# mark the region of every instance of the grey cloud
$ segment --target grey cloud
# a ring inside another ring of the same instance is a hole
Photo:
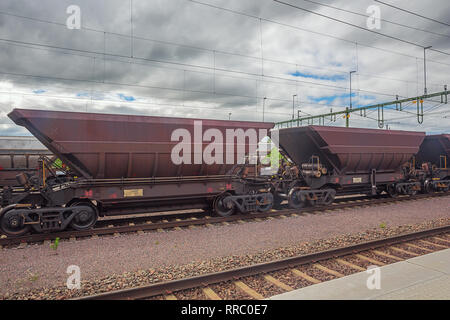
[[[230,52],[257,57],[261,55],[260,25],[258,20],[203,6],[184,0],[157,1],[134,0],[133,32],[135,36],[185,44],[180,46],[135,39],[132,52],[130,38],[110,34],[104,39],[103,34],[85,30],[73,31],[60,26],[50,25],[0,15],[0,37],[17,40],[35,42],[98,52],[94,55],[87,53],[60,54],[61,50],[46,51],[8,45],[1,42],[0,72],[24,73],[59,78],[71,78],[92,81],[87,82],[18,77],[4,75],[0,77],[0,89],[30,93],[37,88],[49,91],[40,96],[17,96],[12,105],[0,94],[0,110],[5,112],[14,107],[26,107],[103,112],[181,116],[227,119],[230,111],[235,119],[262,120],[262,97],[267,96],[265,120],[278,121],[290,119],[292,110],[292,94],[298,94],[302,111],[315,114],[329,111],[330,107],[306,102],[309,97],[349,93],[344,89],[329,88],[309,84],[304,81],[348,88],[348,79],[336,82],[297,78],[298,82],[277,80],[266,77],[262,83],[261,77],[209,69],[214,67],[256,74],[261,73],[261,60],[215,53],[215,64],[213,50]],[[377,102],[392,100],[393,96],[365,93],[364,90],[389,94],[411,95],[423,90],[423,78],[422,61],[402,56],[366,47],[361,44],[384,48],[419,57],[423,54],[420,49],[378,36],[266,0],[230,1],[201,0],[209,3],[343,38],[360,43],[357,54],[355,44],[266,22],[262,22],[264,58],[292,62],[298,66],[264,61],[264,75],[289,78],[288,72],[298,70],[305,73],[332,75],[358,68],[361,76],[354,79],[354,89],[362,95],[374,95]],[[0,10],[32,17],[65,23],[67,5],[78,4],[82,11],[82,25],[127,35],[131,33],[129,2],[116,0],[39,1],[5,0],[0,3]],[[399,27],[383,24],[381,32],[448,51],[450,46],[449,39]],[[396,12],[382,6],[382,17],[436,32],[448,33],[448,29],[431,22]],[[408,2],[409,9],[448,22],[450,4],[443,0],[435,1],[432,7],[419,0]],[[392,124],[392,128],[437,131],[450,127],[449,121],[434,115],[425,118],[425,125],[417,127],[414,118],[401,120],[402,124]],[[429,90],[441,90],[443,84],[449,82],[450,67],[429,61]],[[299,5],[365,26],[365,19],[323,8],[298,0]],[[361,12],[374,3],[368,0],[356,2],[337,0],[328,2],[333,5]],[[117,93],[138,98],[133,104],[120,101],[102,102],[94,99],[118,100]],[[376,128],[376,122],[355,117],[351,124]],[[441,61],[450,65],[449,57],[429,52],[429,59]],[[0,134],[6,134],[15,130],[11,123],[7,130],[0,126]],[[335,99],[334,104],[348,105],[348,98]],[[79,92],[89,95],[80,101],[74,99]],[[387,112],[391,118],[409,115]],[[208,68],[201,69],[180,64],[202,65]],[[153,59],[174,62],[166,64],[149,61]],[[186,46],[204,47],[211,50],[192,49]],[[443,114],[448,111],[448,107],[441,107]],[[103,58],[104,44],[108,55]],[[132,54],[140,59],[125,58]],[[94,98],[91,102],[89,97],[92,90]],[[372,74],[381,75],[375,79]],[[403,81],[384,79],[395,78]]]

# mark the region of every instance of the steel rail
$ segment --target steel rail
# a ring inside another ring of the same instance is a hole
[[[450,232],[450,226],[444,226],[417,232],[409,233],[382,239],[365,242],[354,245],[328,250],[310,254],[297,256],[279,260],[242,267],[234,269],[187,278],[164,282],[133,288],[109,292],[78,298],[80,300],[104,300],[143,299],[163,294],[189,289],[197,288],[250,276],[276,271],[297,266],[335,258],[364,251],[392,245]]]
[[[33,234],[28,236],[12,237],[0,239],[0,246],[13,245],[23,243],[29,243],[40,242],[57,238],[66,239],[81,237],[87,237],[97,235],[111,235],[125,233],[182,227],[211,224],[217,224],[227,222],[232,222],[248,220],[283,216],[284,215],[308,213],[318,211],[334,210],[351,208],[372,205],[394,203],[400,201],[416,200],[437,197],[448,196],[450,193],[422,194],[414,196],[405,196],[394,198],[385,198],[362,201],[349,200],[344,203],[333,204],[328,206],[308,207],[300,209],[283,209],[273,212],[258,213],[234,215],[227,217],[214,217],[199,219],[193,219],[177,221],[160,222],[147,224],[147,223],[128,225],[109,227],[101,227],[82,231],[72,230],[50,233],[43,233]],[[119,219],[115,222],[135,221],[135,217],[134,218]],[[161,220],[165,217],[161,215]]]
[[[134,217],[123,218],[109,219],[105,219],[97,221],[95,228],[109,225],[113,224],[138,223],[145,223],[149,220],[152,220],[152,224],[157,220],[161,221],[165,219],[167,220],[182,219],[188,219],[193,217],[200,218],[214,214],[211,210],[204,210],[201,212],[202,209],[195,209],[199,212],[179,212],[183,210],[179,210],[176,212],[170,212],[166,214],[160,215],[155,215],[147,216],[138,214],[134,214]],[[334,200],[334,205],[346,201],[360,201],[364,200],[367,201],[368,197],[366,196],[357,196],[349,198],[338,198]],[[244,219],[249,215],[247,214],[245,215],[241,215],[242,219]],[[277,210],[287,210],[284,208],[280,208]],[[322,207],[318,207],[316,208],[322,209]]]

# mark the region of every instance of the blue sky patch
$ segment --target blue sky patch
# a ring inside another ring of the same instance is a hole
[[[376,98],[375,96],[369,95],[360,95],[359,98],[369,100],[375,100]]]
[[[349,98],[349,94],[341,94],[337,95],[325,96],[317,97],[313,97],[309,96],[308,98],[312,101],[318,103],[323,102],[330,103],[337,99],[342,98]],[[352,92],[352,98],[356,96],[356,93]]]
[[[37,94],[41,94],[46,92],[46,90],[40,89],[38,90],[34,90],[33,93]]]
[[[319,80],[323,80],[332,81],[334,82],[339,81],[346,80],[346,76],[344,75],[321,75],[309,73],[305,73],[299,71],[293,72],[289,73],[289,75],[296,77],[309,78]]]
[[[121,93],[119,94],[118,95],[121,100],[130,101],[135,101],[136,99],[132,96],[127,96]]]

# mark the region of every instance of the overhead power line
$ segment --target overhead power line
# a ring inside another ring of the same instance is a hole
[[[170,41],[166,41],[145,37],[134,35],[133,36],[125,34],[115,32],[105,31],[93,28],[87,26],[83,26],[83,30],[89,31],[101,34],[113,36],[117,36],[123,38],[131,38],[131,40],[139,40],[157,43],[161,44],[166,45],[176,46],[194,50],[205,51],[215,54],[220,54],[240,57],[277,63],[288,65],[317,69],[327,70],[335,72],[343,73],[347,73],[347,71],[338,70],[338,69],[316,66],[303,65],[303,64],[290,61],[280,60],[269,58],[261,58],[260,56],[256,56],[233,52],[202,47],[184,44]],[[41,19],[0,11],[0,15],[12,16],[13,17],[37,22],[55,25],[62,27],[66,29],[67,27],[65,24],[54,21],[47,20]]]
[[[435,20],[437,19],[430,18],[414,12],[401,8],[385,2],[377,0],[374,0],[374,1],[382,4],[396,9],[422,18],[425,19],[447,26],[450,26],[450,24],[441,21]]]
[[[240,95],[208,91],[198,90],[192,90],[184,88],[174,88],[158,86],[141,85],[135,84],[112,82],[104,82],[95,80],[85,79],[80,79],[60,77],[45,76],[28,74],[19,73],[5,72],[0,71],[0,75],[1,74],[12,76],[24,77],[31,78],[52,80],[59,81],[70,81],[84,83],[92,83],[96,84],[105,85],[119,86],[140,88],[162,90],[181,92],[195,93],[200,94],[209,94],[213,95],[235,97],[249,99],[255,99],[262,100],[264,97],[268,100],[282,102],[290,102],[293,100],[262,96]],[[344,105],[332,104],[321,104],[312,102],[304,100],[306,101],[299,101],[299,103],[305,103],[311,105],[323,106],[340,107],[345,107]],[[85,89],[85,91],[92,91],[92,93],[105,93],[105,92],[94,90],[89,89]]]
[[[265,18],[239,11],[222,7],[208,3],[203,2],[196,0],[185,0],[190,2],[220,10],[235,14],[252,18],[278,25],[302,31],[311,33],[338,40],[345,42],[359,45],[365,47],[395,54],[411,58],[423,60],[423,57],[418,57],[388,49],[370,45],[362,43],[358,43],[354,41],[327,34],[292,25],[278,21]],[[430,61],[438,64],[449,65],[449,64],[434,60],[427,59],[427,62]]]
[[[375,18],[375,19],[391,24],[423,32],[436,35],[438,36],[450,38],[450,35],[438,33],[432,31],[419,28],[403,24],[385,19],[381,18]],[[363,17],[368,18],[372,16],[358,12],[357,12],[350,10],[337,7],[327,4],[310,0],[303,0],[303,1],[330,8],[340,11],[349,13]]]
[[[346,90],[349,88],[345,87],[332,85],[301,80],[287,78],[270,75],[263,75],[259,73],[255,73],[237,70],[234,70],[194,64],[147,58],[123,55],[79,49],[43,44],[34,42],[28,42],[16,40],[0,38],[0,41],[10,42],[18,44],[36,46],[54,49],[73,51],[79,53],[87,53],[97,55],[99,58],[103,56],[109,56],[144,61],[161,63],[202,69],[214,71],[247,75],[257,77],[262,77],[271,79],[288,81],[293,82],[304,83],[321,87],[341,89],[342,90]],[[375,91],[358,89],[357,91],[366,93],[383,95],[386,96],[396,96],[392,94],[383,93]],[[253,79],[253,81],[262,81],[257,79]],[[97,81],[98,83],[102,83],[101,81]]]
[[[238,79],[251,81],[255,81],[255,78],[250,78],[234,76],[222,74],[217,74],[203,71],[180,69],[180,68],[164,66],[153,64],[141,63],[134,61],[127,61],[111,58],[104,57],[97,57],[102,60],[122,63],[145,66],[164,69],[187,71],[189,72],[208,75],[213,75],[216,77],[220,77]],[[25,45],[3,41],[5,45],[13,46],[38,50],[57,53],[66,55],[70,55],[88,58],[96,58],[91,55],[87,54],[67,52],[58,49],[54,49],[30,45]],[[361,76],[369,78],[376,78],[407,83],[411,83],[416,84],[416,81],[412,81],[384,76],[378,74],[358,72],[358,76]],[[283,78],[278,81],[297,82],[295,83],[281,83],[277,81],[272,81],[265,79],[259,79],[257,80],[263,83],[282,84],[289,86],[297,86],[297,84],[302,82],[302,80],[295,79]],[[431,85],[442,86],[444,83],[427,82]],[[296,65],[297,67],[316,68],[323,68],[301,65]],[[334,71],[340,73],[347,75],[348,71],[338,71]],[[329,90],[341,91],[343,90],[331,88]],[[312,87],[310,86],[302,85],[302,87]],[[331,71],[335,69],[327,69]]]
[[[417,112],[415,115],[419,124],[423,123],[424,111],[423,104],[425,99],[436,97],[440,97],[440,104],[443,105],[448,103],[448,96],[450,93],[445,86],[445,91],[437,92],[436,93],[402,99],[396,99],[396,100],[383,103],[379,103],[374,105],[366,106],[350,109],[347,107],[345,111],[332,112],[324,114],[317,115],[288,120],[277,123],[278,128],[300,126],[301,126],[305,120],[308,124],[313,123],[316,118],[319,122],[319,126],[322,122],[324,125],[326,118],[335,119],[342,114],[346,120],[346,126],[349,127],[349,122],[350,114],[360,111],[360,115],[363,115],[365,111],[372,109],[377,109],[378,113],[378,124],[381,129],[384,125],[385,121],[384,114],[384,107],[395,105],[395,110],[402,111],[402,104],[412,102],[416,104],[417,108]],[[434,110],[431,107],[430,110]]]
[[[79,79],[43,76],[39,75],[5,72],[0,72],[0,74],[28,77],[43,78],[53,80],[64,81],[87,82],[100,84],[119,85],[133,87],[157,89],[177,91],[181,91],[199,93],[205,93],[230,96],[234,97],[251,98],[259,98],[254,96],[248,96],[229,94],[223,94],[215,92],[191,91],[184,89],[155,86],[149,86],[135,85],[127,83],[120,83],[108,82],[97,80]],[[262,77],[299,83],[306,83],[312,85],[326,87],[326,89],[341,91],[345,91],[349,88],[345,87],[324,84],[280,77],[267,75],[263,75]],[[80,52],[103,55],[103,53],[70,48],[49,46],[53,49],[59,49],[71,51],[73,50],[78,53]],[[397,95],[375,91],[359,89],[354,90],[359,93],[366,93],[393,97]],[[50,47],[47,45],[4,39],[0,39],[7,42],[11,41],[15,44],[20,43],[19,45],[25,44],[31,46],[42,46],[45,48]],[[220,75],[220,76],[246,80],[251,81],[267,82],[277,84],[277,82],[258,79],[253,79],[241,77],[235,77],[228,75]],[[210,68],[208,69],[221,70],[232,73],[242,73],[258,77],[262,75],[225,69]],[[123,58],[149,60],[144,58],[124,56],[113,54],[107,54],[105,55],[117,56]],[[127,63],[132,63],[147,66],[156,67],[154,66],[141,63],[116,60],[112,59],[112,61],[117,61]],[[183,65],[204,68],[209,68],[207,67],[173,62],[177,65]],[[271,99],[269,100],[275,100],[287,102],[291,100],[283,99]],[[212,75],[209,73],[189,70],[189,72],[209,74]],[[156,62],[167,63],[172,63],[170,62],[156,60]]]
[[[278,0],[272,0],[275,2],[294,8],[313,14],[344,24],[372,33],[401,42],[414,46],[422,48],[422,49],[426,47],[427,46],[422,45],[390,35],[365,28],[358,25],[353,24],[346,21],[342,20],[326,15],[295,5]],[[438,50],[432,49],[428,50],[433,51],[447,55],[450,55],[450,53],[445,52]]]
[[[138,87],[143,88],[139,85],[117,83],[100,82],[92,80],[71,79],[65,78],[58,78],[43,76],[1,72],[0,70],[0,74],[4,74],[12,76],[31,78],[45,79],[50,80],[73,81],[97,83],[98,84],[112,86],[118,86],[123,85],[129,87]],[[265,96],[264,97],[258,96],[248,96],[229,94],[225,94],[228,96],[262,100],[264,98],[270,101],[287,102],[292,102],[288,99],[273,98]],[[114,93],[106,91],[96,90],[89,88],[81,88],[77,91],[86,91],[90,98],[96,94],[114,95]],[[346,107],[345,105],[333,104],[326,104],[316,103],[306,100],[299,100],[298,103],[303,104],[320,106],[341,107]],[[52,85],[52,88],[55,88],[67,90],[72,90],[75,88],[66,86],[56,85]],[[141,99],[145,99],[160,98],[155,96],[150,97],[146,96],[137,96],[133,94],[133,96],[136,100]],[[164,97],[159,99],[172,100],[183,100],[183,98],[169,98],[164,96]],[[185,92],[194,93],[202,93],[197,91],[186,89],[180,89]],[[206,93],[217,95],[221,95],[221,93],[208,91],[203,93]],[[169,90],[176,89],[167,87],[157,87],[165,90]],[[14,83],[19,83],[28,84],[28,82],[15,80]],[[44,94],[31,94],[38,97]],[[149,89],[154,89],[156,88],[148,86]]]
[[[267,77],[279,80],[295,82],[306,83],[316,86],[324,86],[328,88],[333,88],[345,90],[345,87],[333,86],[317,83],[272,76],[263,75],[266,79]],[[46,46],[47,49],[62,50],[73,50],[81,53],[83,50],[51,46],[39,44],[22,42],[32,46]],[[167,61],[152,59],[151,62],[163,63],[168,64],[173,64],[192,67],[195,68],[205,68],[205,66],[201,66]],[[215,67],[209,69],[221,71],[225,72],[242,73],[254,76],[262,76],[259,74],[247,73],[234,70],[222,69],[218,69]],[[364,92],[389,96],[395,96],[393,95],[374,91],[358,90],[358,92]],[[109,56],[117,56],[121,58],[150,60],[148,59],[125,56],[106,54]],[[84,52],[97,55],[104,58],[105,52],[93,52],[84,50]],[[260,80],[237,77],[235,78],[264,82],[271,82],[266,80]],[[231,95],[228,96],[234,96],[259,99],[257,96],[245,96]],[[139,64],[135,62],[115,60],[110,59],[113,61],[119,61],[125,63]],[[171,90],[172,88],[152,87],[154,88]],[[181,44],[171,43],[170,44],[174,45],[187,46]],[[288,101],[284,99],[273,99],[271,100]],[[30,19],[33,20],[38,20],[41,22],[45,22],[44,20],[36,19]],[[126,86],[134,86],[129,84],[119,84]],[[201,49],[211,51],[212,49],[199,48]],[[82,55],[86,57],[97,58],[87,55]],[[19,42],[9,44],[20,45]],[[15,40],[4,39],[4,41],[13,41]],[[71,53],[57,51],[65,54],[69,54]],[[233,77],[228,75],[220,75],[226,77]],[[66,79],[73,81],[79,81],[75,79]],[[98,32],[105,33],[104,31],[94,30]],[[99,84],[104,84],[104,82],[98,81]],[[159,41],[162,43],[169,43],[164,41]],[[190,72],[202,72],[190,70]],[[19,16],[23,19],[28,17]],[[64,24],[54,23],[60,25],[65,26]],[[235,53],[226,53],[230,55]],[[257,57],[253,57],[256,59],[261,59]],[[135,87],[143,87],[137,85]],[[156,40],[148,40],[151,41],[158,41]],[[205,92],[197,92],[200,93],[207,93]],[[213,92],[206,92],[211,94]],[[270,83],[276,83],[275,81]],[[118,83],[113,85],[119,85]],[[164,68],[168,67],[161,67]]]
[[[173,104],[167,103],[135,101],[119,100],[97,99],[89,97],[87,98],[82,98],[78,97],[57,95],[41,94],[38,95],[36,94],[21,92],[0,91],[0,94],[8,95],[25,96],[31,96],[34,98],[45,98],[61,100],[71,100],[78,101],[84,103],[110,103],[119,104],[140,105],[145,106],[151,105],[171,107],[175,107],[193,109],[205,110],[226,111],[226,112],[235,110],[238,108],[233,108],[221,107],[220,109],[213,107],[206,107],[196,106],[184,104]],[[277,115],[286,115],[290,112],[280,113],[282,112],[275,112],[265,111],[265,113]],[[254,114],[254,110],[239,110],[239,112],[250,113]]]
[[[196,46],[179,43],[175,42],[159,40],[146,37],[125,34],[97,29],[84,25],[83,30],[94,32],[105,35],[110,35],[163,44],[182,47],[196,50],[207,51],[211,53],[236,56],[258,60],[261,60],[270,62],[315,69],[320,69],[347,74],[347,71],[343,71],[336,69],[318,66],[311,66],[287,61],[248,55],[239,53]],[[186,0],[194,3],[222,10],[267,22],[284,26],[306,32],[308,32],[339,40],[356,44],[356,42],[326,34],[302,28],[268,19],[221,7],[193,0]],[[67,27],[64,23],[36,18],[2,11],[0,11],[0,15],[5,15],[37,22],[55,25],[65,28]],[[383,48],[358,43],[358,45],[383,51],[407,57],[418,59],[424,59],[420,57],[417,57]],[[449,64],[439,61],[428,59],[429,62],[450,66]],[[389,79],[393,81],[398,79]]]
[[[94,59],[99,59],[108,61],[134,65],[144,66],[148,67],[181,71],[186,71],[192,73],[207,75],[218,77],[251,81],[289,86],[295,86],[299,83],[303,83],[304,81],[290,78],[275,77],[277,81],[273,81],[265,79],[244,77],[240,76],[234,76],[226,74],[218,74],[209,72],[194,70],[183,69],[179,68],[146,63],[127,60],[127,61],[112,58],[100,57],[96,58],[95,56],[85,54],[61,51],[57,49],[46,48],[42,48],[36,45],[25,45],[14,43],[4,42],[4,44],[14,46],[49,52],[54,52],[62,54],[89,58]],[[408,83],[415,83],[411,81],[390,78],[367,74],[368,77],[372,77]],[[343,87],[331,86],[330,88],[326,88],[326,90],[339,91],[341,92],[347,89]],[[311,85],[301,85],[304,87],[314,88],[315,83],[310,82]],[[284,83],[278,81],[294,82],[296,83]],[[379,93],[381,95],[393,96],[389,94]],[[442,84],[430,83],[436,85],[440,85]],[[129,60],[134,58],[128,57]]]

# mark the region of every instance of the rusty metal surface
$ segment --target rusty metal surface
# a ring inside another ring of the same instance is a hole
[[[32,174],[37,170],[39,157],[44,155],[48,156],[52,153],[44,147],[35,137],[26,137],[7,136],[3,137],[0,137],[0,187],[11,186],[19,186],[15,176],[22,172],[26,172]]]
[[[328,169],[334,169],[336,173],[361,172],[367,172],[373,169],[380,171],[396,170],[418,152],[420,146],[426,134],[421,132],[352,128],[319,126],[304,127],[281,129],[279,133],[280,146],[286,151],[289,156],[296,164],[307,163],[312,155],[317,155]]]
[[[447,168],[450,167],[450,134],[440,134],[438,135],[430,135],[426,136],[420,148],[420,150],[417,156],[417,160],[420,162],[430,162],[437,166],[443,165],[442,163],[441,156],[446,156]]]
[[[186,129],[194,138],[194,120],[202,120],[203,132],[209,129],[218,129],[226,137],[225,133],[226,129],[269,129],[273,127],[273,123],[192,119],[161,117],[101,114],[36,110],[14,109],[8,116],[17,124],[25,127],[42,143],[70,167],[86,178],[128,178],[215,175],[224,174],[233,166],[216,164],[211,165],[193,164],[175,165],[171,159],[172,148],[179,142],[171,142],[171,135],[175,129]],[[205,141],[202,145],[202,150],[210,143]],[[248,151],[248,140],[246,140],[246,151]]]
[[[8,169],[4,169],[0,167],[0,188],[9,187],[16,187],[20,186],[20,185],[16,178],[17,175],[24,172],[26,173],[33,174],[38,171],[37,170],[37,169],[28,168]]]

